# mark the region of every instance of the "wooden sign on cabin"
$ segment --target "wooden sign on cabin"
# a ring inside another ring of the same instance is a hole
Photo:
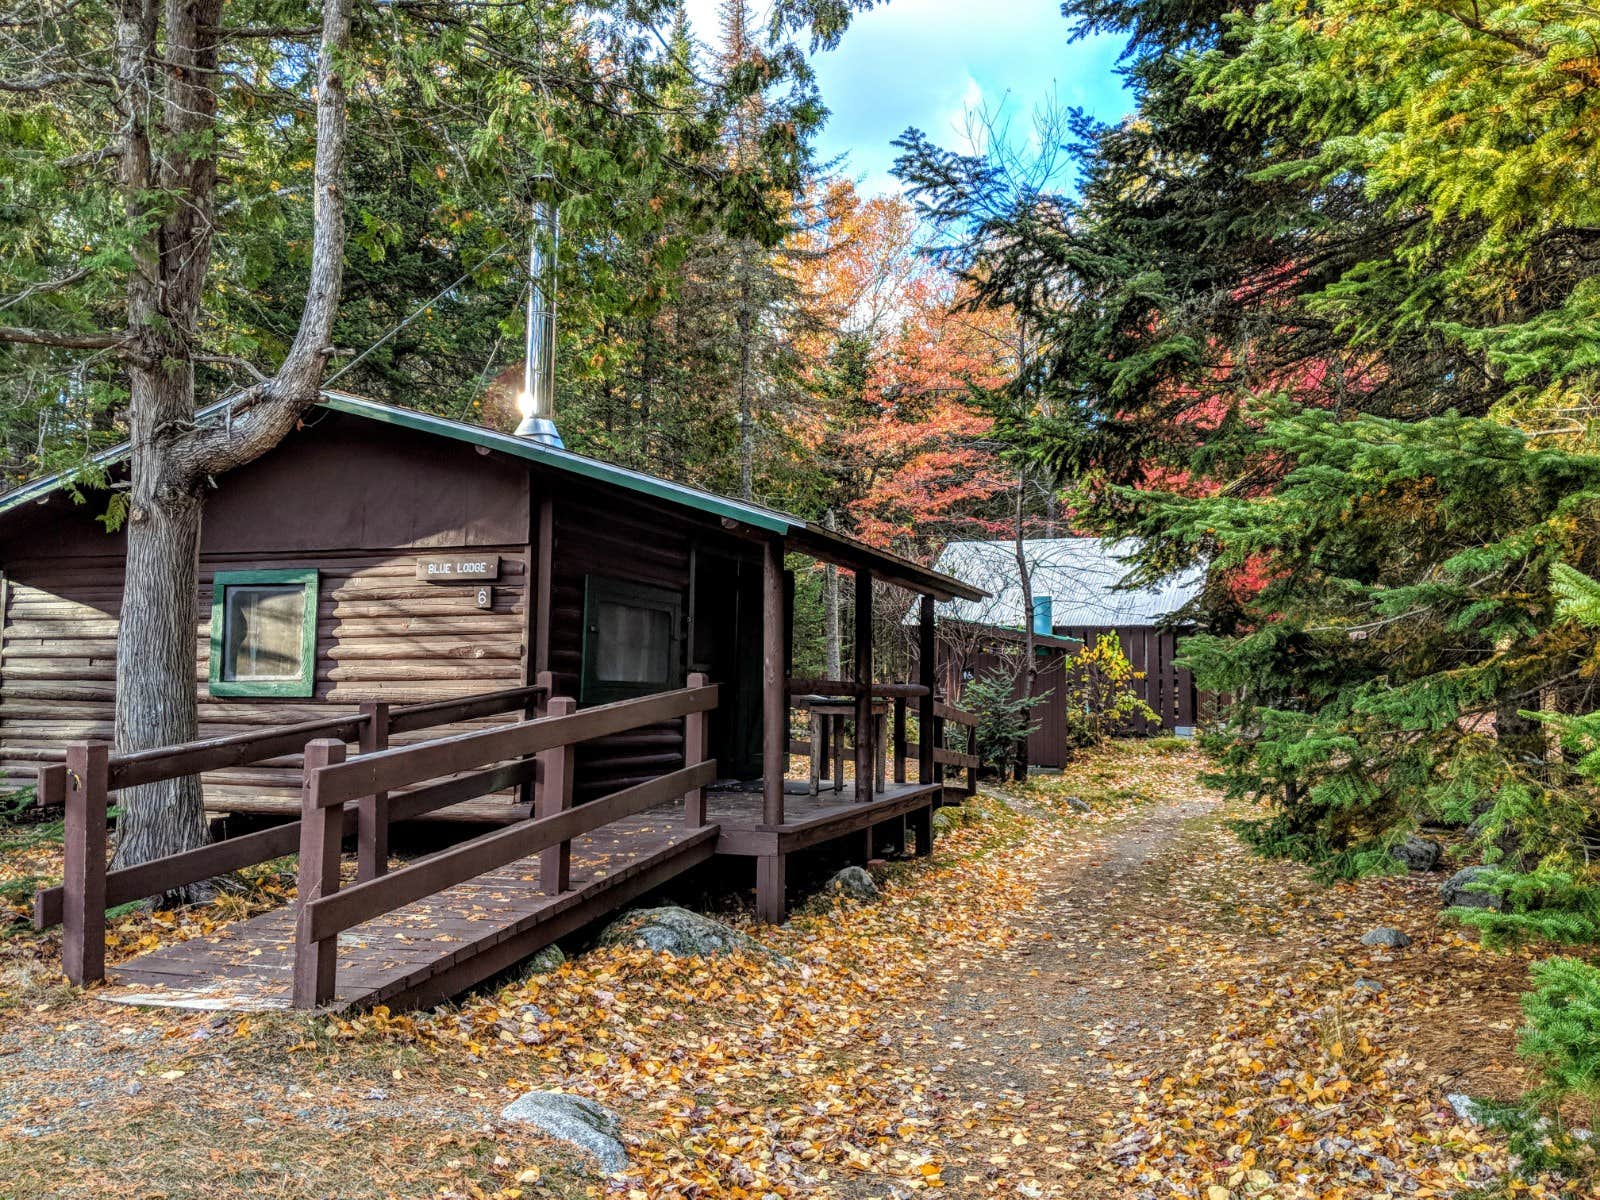
[[[500,571],[500,559],[498,555],[473,555],[467,556],[422,557],[416,562],[416,577],[420,580],[433,583],[478,583],[498,580]]]

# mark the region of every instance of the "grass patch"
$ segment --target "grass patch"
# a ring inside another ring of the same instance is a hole
[[[514,1186],[521,1173],[536,1170],[539,1190],[525,1188],[524,1195],[579,1197],[589,1182],[582,1166],[478,1130],[441,1131],[421,1117],[349,1113],[321,1098],[287,1097],[283,1112],[251,1119],[205,1097],[185,1097],[175,1104],[152,1102],[96,1128],[91,1138],[78,1130],[0,1143],[0,1177],[6,1178],[6,1195],[21,1200],[96,1198],[112,1195],[162,1196],[169,1200],[213,1200],[218,1197],[336,1196],[343,1200],[381,1200],[398,1195],[489,1195]]]

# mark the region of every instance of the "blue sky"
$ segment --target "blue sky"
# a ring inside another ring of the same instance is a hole
[[[890,142],[909,126],[919,127],[944,146],[966,149],[963,115],[970,106],[1007,104],[1023,122],[1035,105],[1053,95],[1064,105],[1082,107],[1102,120],[1117,120],[1131,107],[1113,70],[1122,40],[1104,37],[1071,44],[1058,0],[892,0],[855,18],[837,50],[817,56],[815,64],[821,94],[833,113],[817,144],[822,158],[846,154],[845,170],[867,193],[898,188],[888,171],[895,157]],[[716,0],[690,0],[689,10],[701,40],[714,41]]]

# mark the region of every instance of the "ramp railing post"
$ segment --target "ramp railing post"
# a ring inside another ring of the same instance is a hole
[[[35,805],[40,809],[63,807],[65,802],[67,779],[65,764],[46,764],[37,769]]]
[[[379,877],[387,872],[389,852],[389,798],[387,792],[378,792],[358,799],[358,881],[365,881]],[[370,701],[361,704],[362,722],[359,738],[359,753],[364,754],[387,749],[389,744],[389,704]]]
[[[709,739],[708,712],[691,712],[684,717],[684,756],[686,769],[705,761],[709,756]],[[706,822],[706,788],[702,786],[685,793],[685,824],[692,828],[703,827]],[[691,673],[686,680],[689,689],[703,688],[710,684],[709,676],[702,673]]]
[[[301,835],[298,870],[298,910],[296,926],[293,987],[293,1006],[304,1010],[318,1007],[333,999],[336,979],[337,939],[311,940],[311,903],[339,891],[340,852],[343,829],[343,805],[322,806],[318,796],[318,769],[346,760],[345,743],[336,739],[317,739],[306,745],[302,781]]]
[[[547,670],[538,672],[535,678],[535,686],[541,690],[531,700],[529,707],[524,710],[524,720],[531,720],[546,714],[549,702],[555,697],[555,678],[553,673]],[[526,805],[531,816],[534,812],[537,790],[536,776],[519,785],[518,790],[519,803]]]
[[[539,752],[539,777],[534,814],[536,818],[551,816],[570,809],[572,803],[575,749],[571,743]],[[557,895],[570,889],[571,839],[540,851],[540,887],[548,895]],[[572,697],[551,697],[545,713],[551,718],[566,716],[576,711],[577,703]]]
[[[105,742],[88,742],[70,746],[67,750],[64,833],[63,966],[69,981],[82,985],[104,979],[108,777],[109,747]]]

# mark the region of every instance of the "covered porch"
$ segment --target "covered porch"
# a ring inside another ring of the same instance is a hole
[[[787,913],[788,856],[823,843],[859,836],[862,859],[874,858],[880,845],[912,846],[918,857],[932,852],[932,812],[953,791],[958,798],[976,787],[975,718],[946,704],[937,692],[935,603],[954,598],[978,598],[982,591],[903,559],[810,524],[786,537],[767,539],[763,545],[761,688],[762,752],[760,790],[712,789],[707,810],[720,827],[717,854],[756,858],[756,910],[762,921],[781,922]],[[852,572],[855,580],[850,659],[845,679],[794,676],[793,583],[785,571],[785,556],[792,551]],[[887,657],[874,652],[878,635],[901,636],[899,622],[875,630],[873,601],[878,588],[906,591],[917,599],[916,643],[909,658],[916,666],[916,679],[880,680]],[[945,747],[946,722],[966,727],[961,750]],[[944,777],[948,768],[965,769],[968,779],[954,787]]]

